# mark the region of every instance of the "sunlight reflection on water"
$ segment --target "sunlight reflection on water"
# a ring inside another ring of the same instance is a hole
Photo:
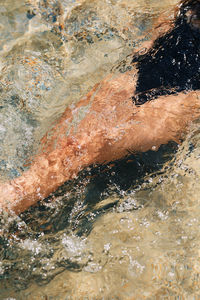
[[[73,182],[67,183],[51,197],[19,217],[3,216],[1,222],[3,234],[0,238],[1,248],[0,274],[2,299],[10,297],[18,299],[45,299],[50,296],[54,299],[103,299],[160,299],[174,297],[199,297],[199,274],[200,270],[199,257],[199,200],[200,190],[199,179],[200,163],[198,121],[191,129],[190,135],[181,146],[170,145],[160,149],[158,153],[152,152],[135,157],[131,163],[123,162],[119,166],[112,168],[108,166],[106,170],[88,170]],[[60,116],[67,105],[76,101],[109,72],[112,67],[118,66],[149,33],[152,25],[161,11],[168,11],[176,1],[118,1],[62,1],[62,5],[57,1],[30,0],[25,2],[16,1],[1,1],[0,40],[1,67],[0,96],[0,137],[1,141],[0,158],[1,178],[11,178],[23,171],[25,161],[35,153],[40,139],[52,123]]]

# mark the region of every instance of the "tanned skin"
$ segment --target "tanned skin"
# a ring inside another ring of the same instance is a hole
[[[72,108],[67,108],[63,115],[57,124],[43,140],[44,147],[42,153],[36,156],[29,170],[25,172],[19,177],[9,182],[0,185],[0,206],[2,210],[11,211],[18,213],[22,212],[41,199],[43,199],[53,192],[66,181],[72,179],[85,167],[96,164],[102,164],[126,157],[130,151],[135,152],[143,152],[150,149],[157,150],[161,144],[165,144],[171,141],[179,141],[187,130],[191,122],[200,116],[200,92],[198,85],[184,90],[180,88],[172,93],[164,91],[157,81],[152,82],[152,89],[156,88],[156,92],[144,92],[151,97],[144,102],[144,96],[138,91],[139,83],[139,73],[142,68],[138,65],[133,70],[122,74],[111,74],[98,84]],[[191,29],[200,34],[199,17],[198,13],[200,6],[200,1],[182,1],[181,8],[184,12],[184,22],[188,23]],[[81,115],[82,117],[79,123],[72,126],[74,118]],[[173,81],[168,85],[169,89],[173,89]],[[156,45],[156,41],[149,49],[150,52]],[[143,59],[148,60],[148,56]]]

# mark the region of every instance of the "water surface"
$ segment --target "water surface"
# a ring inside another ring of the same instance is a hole
[[[199,209],[200,183],[199,121],[190,127],[189,133],[182,145],[178,146],[172,143],[163,147],[157,152],[150,152],[131,157],[129,161],[125,160],[117,164],[84,171],[75,181],[67,183],[52,196],[18,217],[2,216],[1,222],[0,275],[1,299],[169,299],[199,299],[200,273],[199,247],[200,207]],[[28,1],[9,0],[0,2],[0,66],[1,70],[0,87],[0,173],[2,181],[22,174],[26,164],[38,150],[41,138],[59,117],[68,105],[76,102],[112,69],[117,72],[126,70],[133,50],[151,37],[152,27],[161,13],[171,15],[171,7],[178,1],[136,1],[118,0],[102,1],[76,0],[52,1],[32,0]]]

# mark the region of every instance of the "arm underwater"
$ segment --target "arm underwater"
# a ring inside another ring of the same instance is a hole
[[[87,166],[95,164],[102,164],[122,158],[128,155],[129,151],[142,152],[152,149],[156,150],[162,144],[172,141],[178,141],[187,130],[189,124],[200,116],[200,80],[200,1],[182,1],[176,10],[176,14],[173,22],[162,35],[157,37],[144,55],[133,55],[133,70],[122,74],[111,74],[98,84],[84,97],[78,103],[73,109],[67,108],[56,125],[51,131],[50,139],[44,137],[43,142],[44,148],[41,154],[37,155],[29,169],[19,177],[0,185],[0,208],[7,211],[22,212],[38,201],[46,197],[66,181],[72,179]],[[74,119],[82,110],[86,111],[85,115],[76,126],[72,126]]]

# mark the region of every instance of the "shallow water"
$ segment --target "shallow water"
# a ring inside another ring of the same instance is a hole
[[[200,282],[200,238],[199,234],[200,220],[199,198],[200,194],[200,150],[199,121],[191,126],[190,132],[181,146],[171,144],[163,147],[157,152],[150,152],[132,157],[115,165],[82,172],[78,179],[66,184],[52,196],[19,217],[9,217],[4,215],[1,220],[1,229],[3,234],[0,238],[1,247],[0,276],[0,299],[32,299],[198,299]],[[94,1],[86,0],[44,1],[40,0],[20,1],[0,1],[0,66],[1,70],[0,87],[0,174],[3,180],[14,177],[26,169],[24,165],[37,151],[40,139],[53,123],[70,103],[75,102],[112,69],[117,70],[126,68],[129,60],[128,56],[142,41],[150,39],[152,26],[162,11],[170,15],[171,6],[178,1],[141,1],[114,0]]]

